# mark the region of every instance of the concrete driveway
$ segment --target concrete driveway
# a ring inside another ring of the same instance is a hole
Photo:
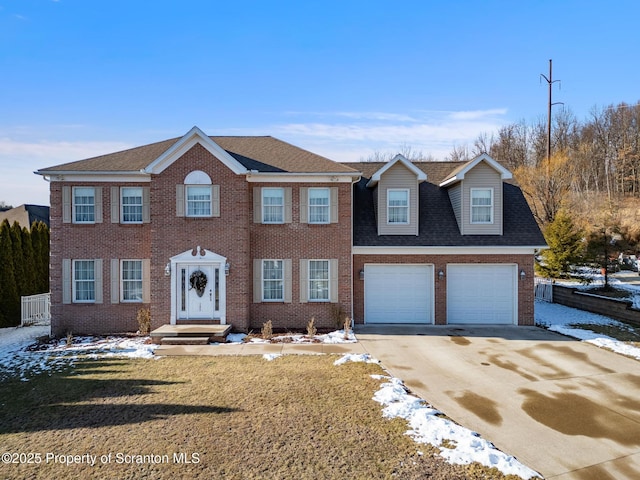
[[[550,479],[605,479],[640,478],[640,362],[536,327],[388,326],[356,326],[356,333],[365,350],[380,361],[392,375],[402,379],[410,390],[460,424],[479,433],[499,448]]]

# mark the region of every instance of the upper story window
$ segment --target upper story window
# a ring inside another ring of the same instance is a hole
[[[177,187],[176,208],[177,216],[198,217],[220,217],[220,185],[212,185],[211,179],[208,174],[202,171],[197,170],[189,173],[184,180],[184,184]]]
[[[330,192],[329,188],[308,188],[308,223],[322,224],[326,224],[330,222]]]
[[[392,224],[409,224],[409,189],[387,189],[387,223]]]
[[[493,223],[493,188],[472,188],[470,192],[471,194],[471,224],[488,224]]]
[[[95,189],[92,187],[74,187],[73,192],[73,215],[74,223],[95,223]]]
[[[187,209],[186,214],[189,217],[207,217],[211,216],[211,186],[193,186],[187,185],[186,190]]]
[[[121,215],[122,223],[143,223],[143,191],[142,187],[123,187],[121,190]]]
[[[263,223],[284,223],[284,188],[262,188],[262,219]]]

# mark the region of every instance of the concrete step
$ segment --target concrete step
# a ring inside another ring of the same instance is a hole
[[[153,331],[150,333],[153,343],[160,344],[163,339],[173,338],[171,339],[208,338],[206,343],[213,342],[218,342],[222,343],[226,342],[226,338],[232,329],[232,325],[196,325],[190,324],[170,325],[166,324]],[[188,340],[178,340],[179,343],[170,343],[183,345],[188,344],[202,344],[200,343],[188,343]]]
[[[209,337],[163,337],[159,340],[161,345],[207,345],[209,342]]]

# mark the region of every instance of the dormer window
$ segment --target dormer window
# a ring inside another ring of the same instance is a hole
[[[471,224],[489,224],[493,223],[493,188],[473,188],[470,190],[471,196]]]
[[[387,189],[387,224],[409,224],[409,189]]]

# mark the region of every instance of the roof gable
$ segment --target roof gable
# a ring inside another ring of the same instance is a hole
[[[167,150],[143,169],[145,173],[154,174],[159,174],[176,161],[197,143],[201,145],[236,174],[242,174],[247,173],[247,169],[225,150],[216,143],[195,125],[191,130],[175,143]]]
[[[442,187],[450,185],[463,180],[466,174],[481,162],[484,162],[500,174],[501,180],[508,180],[512,178],[512,173],[487,154],[483,154],[460,166],[451,172],[439,185]]]
[[[373,187],[379,182],[382,175],[392,167],[398,163],[400,163],[404,166],[416,176],[419,182],[426,181],[427,177],[426,173],[421,170],[414,165],[401,154],[397,154],[393,159],[388,162],[381,168],[374,173],[371,178],[367,184],[367,187]]]

